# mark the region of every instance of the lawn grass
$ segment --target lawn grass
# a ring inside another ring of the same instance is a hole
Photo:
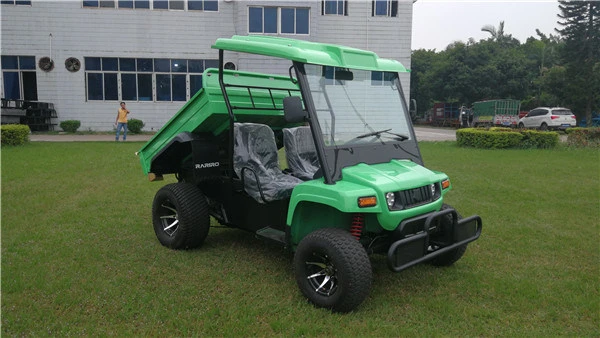
[[[471,244],[464,257],[451,268],[435,268],[424,264],[398,274],[388,271],[383,257],[373,256],[374,283],[369,298],[354,312],[343,316],[309,306],[296,287],[291,264],[292,254],[254,239],[253,235],[236,230],[212,227],[204,247],[191,251],[172,251],[161,246],[155,238],[150,221],[152,198],[159,187],[174,180],[148,183],[134,154],[143,143],[31,143],[22,147],[2,147],[2,334],[8,336],[86,335],[187,336],[511,336],[600,336],[599,282],[600,156],[599,150],[559,148],[554,150],[482,150],[457,148],[454,142],[421,143],[421,150],[427,167],[448,173],[454,185],[446,200],[465,216],[477,213],[484,219],[483,237]]]

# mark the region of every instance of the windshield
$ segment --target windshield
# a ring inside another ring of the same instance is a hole
[[[408,140],[412,137],[408,123],[405,108],[398,87],[398,73],[368,71],[307,64],[305,70],[322,133],[325,146],[339,146],[378,143],[385,143]]]

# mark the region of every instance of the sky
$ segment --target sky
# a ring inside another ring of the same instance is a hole
[[[413,20],[412,49],[435,49],[442,52],[453,41],[460,41],[467,42],[471,36],[477,41],[490,37],[489,33],[481,31],[482,26],[491,25],[497,28],[500,22],[504,21],[504,34],[510,34],[522,43],[530,36],[537,37],[536,28],[546,35],[555,34],[554,28],[559,28],[557,15],[559,12],[558,1],[542,0],[507,0],[503,1],[491,0],[418,0],[413,6]]]

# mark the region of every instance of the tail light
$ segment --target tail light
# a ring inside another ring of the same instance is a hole
[[[553,115],[551,115],[551,118],[552,120],[560,118],[558,117],[560,116]]]
[[[573,119],[576,119],[576,116],[575,115],[571,115],[572,120]]]

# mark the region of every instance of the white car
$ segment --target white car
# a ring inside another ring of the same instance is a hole
[[[576,117],[569,108],[555,107],[539,107],[532,110],[526,115],[519,120],[518,127],[521,128],[537,128],[541,130],[563,130],[576,126]]]

